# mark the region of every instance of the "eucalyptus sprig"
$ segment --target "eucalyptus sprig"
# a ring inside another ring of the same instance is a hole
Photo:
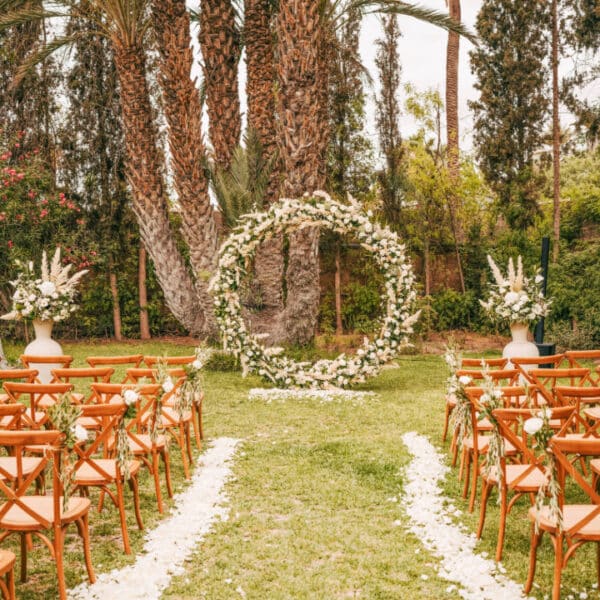
[[[563,517],[558,500],[560,492],[560,486],[558,482],[556,463],[554,455],[549,447],[549,442],[555,433],[549,424],[552,416],[552,408],[544,407],[524,422],[523,428],[526,433],[534,438],[536,447],[540,452],[544,452],[545,472],[544,484],[538,490],[535,503],[536,513],[535,528],[537,534],[539,527],[539,519],[547,497],[549,506],[550,519],[556,522],[560,532],[563,527]]]

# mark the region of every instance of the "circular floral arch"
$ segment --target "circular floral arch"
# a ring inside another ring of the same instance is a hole
[[[224,347],[240,359],[244,374],[250,372],[258,374],[280,387],[320,388],[343,387],[364,381],[378,372],[381,365],[396,356],[406,342],[419,313],[412,313],[416,295],[414,289],[414,275],[403,246],[393,232],[370,221],[370,213],[366,213],[353,200],[350,206],[336,202],[323,192],[316,192],[313,197],[298,199],[283,199],[271,206],[267,212],[246,215],[221,247],[218,271],[211,284],[215,299],[217,320],[220,327]],[[325,227],[341,234],[352,234],[364,248],[371,252],[384,277],[385,291],[381,296],[385,314],[379,334],[373,341],[366,338],[354,356],[340,355],[332,360],[320,360],[313,364],[294,361],[281,355],[281,349],[267,348],[260,343],[259,337],[249,333],[243,320],[239,292],[241,281],[260,243],[279,234],[285,235],[305,226]]]

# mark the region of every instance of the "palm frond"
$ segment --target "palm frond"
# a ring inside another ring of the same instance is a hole
[[[15,26],[44,20],[56,17],[69,17],[68,13],[66,13],[41,9],[19,9],[21,10],[16,10],[0,13],[0,32]]]
[[[421,5],[408,3],[401,0],[350,0],[346,6],[346,10],[350,10],[354,9],[359,11],[363,14],[395,14],[412,17],[422,21],[457,33],[470,40],[472,43],[477,44],[477,36],[461,23],[454,20],[446,13],[425,7]]]

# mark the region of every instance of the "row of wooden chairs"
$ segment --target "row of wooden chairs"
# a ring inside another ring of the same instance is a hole
[[[63,562],[64,529],[71,523],[75,523],[82,538],[89,579],[94,582],[91,560],[88,524],[89,501],[86,490],[93,486],[100,489],[99,511],[107,494],[118,509],[125,553],[131,553],[125,513],[124,487],[127,482],[132,490],[136,520],[139,528],[144,529],[139,505],[138,474],[142,466],[146,466],[153,477],[159,512],[163,512],[159,462],[163,463],[168,496],[173,496],[166,433],[173,435],[181,449],[185,475],[189,478],[189,465],[192,460],[190,425],[192,424],[198,446],[203,438],[201,404],[193,403],[194,415],[176,410],[175,403],[186,374],[182,366],[191,363],[196,357],[148,357],[133,355],[113,357],[88,357],[89,368],[72,368],[72,357],[22,357],[24,368],[0,372],[5,394],[0,395],[0,446],[8,450],[8,456],[0,456],[0,489],[7,499],[0,507],[0,541],[17,532],[21,537],[21,578],[26,579],[27,553],[31,535],[40,538],[50,550],[56,566],[61,600],[66,597]],[[74,402],[80,405],[82,415],[78,422],[94,433],[89,443],[75,445],[74,488],[83,495],[79,498],[70,497],[68,509],[61,505],[62,483],[60,472],[63,456],[62,433],[43,429],[52,426],[47,411],[65,392],[71,393]],[[134,388],[138,393],[136,416],[124,424],[132,457],[126,469],[130,478],[125,477],[116,460],[116,442],[127,407],[123,400],[126,390]],[[14,553],[0,550],[0,578],[0,592],[7,598],[14,598]],[[51,466],[53,475],[52,496],[30,494],[33,485],[40,489],[40,474]],[[166,393],[157,382],[159,361],[166,365],[175,386]],[[38,363],[61,366],[52,370],[52,383],[40,384],[34,367]],[[110,383],[116,368],[127,368],[123,382]],[[89,393],[74,392],[74,382],[79,384],[86,378],[89,384]],[[161,419],[159,432],[154,434],[154,419]],[[52,540],[44,532],[53,530]],[[160,399],[160,411],[155,410]]]
[[[562,571],[579,546],[587,541],[600,541],[600,496],[595,489],[600,476],[600,405],[599,369],[583,367],[584,361],[600,359],[600,351],[578,351],[550,357],[548,369],[524,369],[525,362],[513,361],[514,369],[506,369],[505,359],[487,359],[489,373],[497,385],[505,384],[502,390],[504,408],[493,410],[493,423],[478,420],[480,388],[472,387],[466,389],[471,405],[471,423],[473,435],[462,441],[461,470],[465,479],[462,496],[467,497],[470,476],[473,480],[468,507],[473,511],[478,476],[482,479],[481,505],[476,537],[481,537],[485,526],[487,504],[493,487],[499,486],[500,512],[495,560],[501,560],[508,514],[520,497],[528,496],[532,504],[529,514],[532,526],[529,568],[525,591],[529,592],[533,584],[538,546],[543,533],[551,535],[555,554],[553,600],[560,599],[560,583]],[[541,408],[545,407],[552,412],[550,424],[555,433],[550,445],[558,466],[560,491],[559,500],[565,526],[560,528],[546,507],[537,515],[533,499],[546,480],[545,449],[536,448],[523,429],[523,423]],[[486,457],[490,431],[495,428],[503,441],[504,453],[500,461],[500,474],[494,465],[480,464],[480,459]],[[589,497],[591,505],[569,505],[564,500],[564,479],[569,475]],[[477,386],[483,376],[474,374],[473,369],[481,369],[481,359],[468,359],[456,375],[467,374],[472,378],[471,386]],[[527,366],[538,366],[540,359],[533,359]],[[569,366],[560,367],[566,357]],[[444,439],[448,431],[445,421]],[[587,480],[589,470],[593,481]],[[518,383],[526,382],[527,388]],[[534,525],[537,521],[539,530]]]

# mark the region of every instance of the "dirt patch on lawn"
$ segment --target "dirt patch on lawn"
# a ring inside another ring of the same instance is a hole
[[[486,335],[460,330],[454,330],[452,331],[431,333],[415,344],[419,353],[432,354],[442,354],[445,350],[446,345],[453,340],[456,345],[463,351],[468,352],[483,353],[493,351],[500,351],[508,342],[510,338],[498,335]]]

